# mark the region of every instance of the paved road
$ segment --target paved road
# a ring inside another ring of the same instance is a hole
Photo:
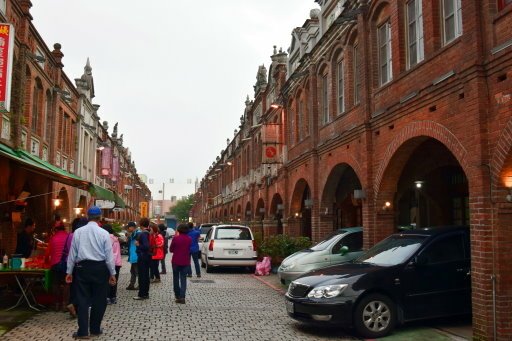
[[[172,292],[172,274],[162,275],[162,282],[151,285],[149,300],[137,301],[131,299],[137,292],[125,290],[129,276],[129,266],[125,265],[121,270],[118,293],[118,304],[108,306],[103,323],[104,334],[96,340],[199,340],[325,340],[354,340],[354,338],[340,330],[306,327],[291,320],[286,314],[282,295],[259,281],[250,274],[242,272],[229,271],[203,275],[199,282],[195,277],[189,280],[186,305],[179,305],[174,302]],[[71,340],[71,334],[77,329],[76,320],[70,320],[66,313],[46,312],[37,315],[4,335],[1,340],[9,341],[30,340]]]

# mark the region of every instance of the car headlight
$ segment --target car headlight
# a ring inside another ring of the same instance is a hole
[[[290,270],[294,268],[296,264],[297,263],[293,262],[285,265],[282,265],[282,269],[285,270]]]
[[[338,285],[332,285],[316,287],[308,293],[308,298],[330,298],[335,297],[340,295],[348,285],[349,284],[342,284]]]

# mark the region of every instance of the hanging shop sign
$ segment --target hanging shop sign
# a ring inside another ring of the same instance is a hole
[[[0,111],[10,111],[11,86],[12,74],[12,67],[14,43],[14,25],[2,23],[0,26]]]
[[[99,199],[95,201],[95,205],[101,209],[112,209],[115,207],[115,203],[114,201],[106,200],[99,200]]]

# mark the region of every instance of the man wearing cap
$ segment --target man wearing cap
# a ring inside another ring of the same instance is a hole
[[[89,335],[97,336],[102,334],[101,323],[106,309],[108,286],[116,284],[114,258],[109,234],[97,224],[101,218],[101,208],[92,205],[87,212],[89,220],[88,224],[75,231],[67,261],[66,283],[74,282],[75,288],[76,300],[78,307],[78,331],[72,334],[75,339],[87,339]],[[91,307],[89,319],[89,306]]]
[[[136,250],[137,246],[135,244],[137,237],[140,232],[137,228],[135,222],[129,222],[126,227],[129,234],[129,250],[128,261],[130,264],[130,280],[129,284],[126,288],[126,290],[137,290],[139,289],[135,286],[138,274],[138,268],[137,266],[138,258]]]

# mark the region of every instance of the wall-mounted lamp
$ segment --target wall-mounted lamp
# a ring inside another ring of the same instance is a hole
[[[242,138],[241,141],[248,141],[252,140],[252,138]]]
[[[512,202],[512,188],[510,188],[508,190],[509,192],[506,196],[507,203],[508,202]]]
[[[414,183],[416,188],[418,189],[422,188],[422,187],[425,182],[423,181],[415,181]]]
[[[53,198],[53,203],[55,207],[59,207],[61,203],[61,199],[57,198],[55,198],[54,200]]]
[[[382,210],[388,211],[387,210],[391,209],[391,202],[387,201],[384,204],[383,208],[382,206]]]
[[[27,57],[31,58],[37,62],[42,63],[46,62],[46,58],[44,56],[35,54],[29,51],[26,51],[26,53]]]
[[[76,215],[80,215],[80,214],[82,210],[82,208],[80,207],[75,207],[74,210]]]
[[[272,103],[270,106],[271,108],[276,109],[284,107],[281,105],[283,104],[276,103]]]

